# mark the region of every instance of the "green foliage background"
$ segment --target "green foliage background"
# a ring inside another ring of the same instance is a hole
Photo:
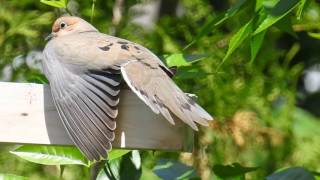
[[[177,74],[174,79],[185,92],[193,93],[199,96],[199,102],[216,120],[199,132],[195,151],[192,155],[184,153],[177,153],[140,151],[142,162],[142,179],[159,179],[152,170],[160,159],[175,159],[196,169],[197,177],[203,179],[215,179],[220,174],[215,172],[215,165],[239,163],[243,166],[260,168],[244,176],[249,179],[262,179],[280,168],[296,166],[301,166],[313,172],[320,172],[320,123],[319,119],[320,105],[319,92],[312,94],[306,93],[301,82],[306,69],[320,62],[319,40],[320,16],[319,2],[314,0],[285,0],[279,5],[277,0],[235,1],[184,0],[176,1],[184,13],[177,15],[173,12],[162,12],[153,29],[149,30],[131,22],[133,15],[131,7],[138,3],[150,3],[146,0],[129,0],[124,3],[120,22],[113,22],[115,1],[94,1],[74,0],[69,2],[67,10],[93,23],[100,31],[130,40],[142,44],[159,56],[177,54],[172,61],[167,60],[169,65],[179,65]],[[0,77],[3,81],[42,82],[43,77],[40,71],[27,61],[31,51],[41,51],[45,45],[44,37],[50,33],[51,25],[56,18],[65,13],[64,9],[55,8],[33,0],[0,0],[0,69],[3,73]],[[21,159],[9,153],[13,146],[0,144],[0,173],[21,175],[33,179],[59,179],[59,167],[35,164]],[[63,179],[89,179],[89,168],[73,165],[65,165]],[[181,57],[186,57],[192,55],[200,55],[204,58],[191,64],[179,62]],[[95,6],[92,13],[92,2]],[[164,5],[170,1],[163,1]]]

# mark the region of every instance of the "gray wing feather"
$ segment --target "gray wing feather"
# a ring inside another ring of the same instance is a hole
[[[53,99],[61,119],[69,135],[73,141],[79,148],[82,152],[90,160],[100,160],[103,158],[107,158],[107,153],[112,147],[111,142],[115,139],[114,131],[116,127],[116,123],[115,119],[118,113],[117,105],[119,101],[119,88],[121,79],[121,75],[112,70],[108,71],[101,70],[97,71],[80,71],[75,72],[53,59],[49,59],[48,52],[44,51],[45,59],[43,63],[44,71],[50,83],[51,90]]]
[[[177,117],[183,121],[195,130],[198,130],[196,123],[207,126],[208,125],[208,121],[214,119],[192,99],[183,92],[168,76],[161,67],[154,65],[156,60],[149,59],[145,59],[145,61],[132,61],[125,64],[121,67],[121,72],[124,79],[132,90],[137,94],[139,98],[143,101],[156,113],[161,113],[170,123],[174,124],[174,120],[173,115],[177,116]]]

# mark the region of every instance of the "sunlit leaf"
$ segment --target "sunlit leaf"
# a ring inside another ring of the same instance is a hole
[[[109,162],[109,168],[108,168],[106,163],[105,166],[103,169],[101,169],[96,179],[97,180],[114,180],[112,179],[112,175],[117,179],[121,178],[120,177],[120,174],[121,158],[116,158],[118,159],[114,159],[110,161]],[[108,177],[111,176],[111,178]]]
[[[194,168],[181,163],[177,161],[161,159],[161,161],[160,159],[155,167],[154,166],[153,172],[158,176],[164,180],[169,180],[176,179],[180,180],[181,179],[195,178],[198,177]]]
[[[12,174],[1,174],[0,172],[0,180],[27,180],[30,178],[25,177]]]
[[[163,180],[153,172],[152,169],[148,168],[149,167],[142,166],[142,174],[140,180]]]
[[[265,18],[254,32],[254,35],[259,33],[263,31],[271,26],[277,22],[284,17],[294,9],[299,2],[299,0],[280,0],[275,6],[275,7],[268,12],[268,16]]]
[[[67,0],[40,0],[41,3],[51,6],[58,8],[66,8],[67,4]]]
[[[318,39],[320,39],[320,33],[318,33],[308,32],[308,35],[313,38]]]
[[[276,4],[279,3],[280,0],[263,0],[262,4],[265,9],[270,10],[275,7]]]
[[[223,63],[226,59],[230,58],[229,57],[242,43],[250,34],[252,31],[252,27],[253,21],[251,20],[247,23],[236,32],[232,37],[230,41],[228,49],[226,54],[223,60]]]
[[[296,180],[294,179],[301,180],[313,180],[315,179],[313,175],[307,170],[305,168],[299,167],[291,167],[293,168],[289,168],[275,173],[265,178],[268,180]]]
[[[32,74],[28,77],[27,78],[27,82],[29,82],[41,84],[47,84],[49,83],[46,77],[42,74]]]
[[[263,6],[263,4],[264,0],[256,0],[255,8],[255,12],[256,12],[262,8]]]
[[[54,146],[34,145],[24,145],[10,152],[11,153],[16,155],[23,159],[39,164],[52,165],[77,164],[80,165],[88,166],[88,163],[86,159],[76,147],[70,146]]]
[[[192,63],[203,59],[208,56],[203,54],[195,55],[187,55],[179,53],[178,54],[164,55],[165,60],[166,64],[170,67],[175,66],[179,67],[180,66],[188,66]]]
[[[108,160],[111,161],[120,157],[121,157],[126,154],[130,152],[132,150],[118,149],[112,149],[108,154]]]
[[[136,169],[140,169],[141,167],[141,159],[140,154],[138,150],[134,150],[132,151],[131,160]]]
[[[250,44],[251,52],[251,58],[250,63],[252,63],[255,59],[260,49],[263,42],[263,41],[266,31],[264,31],[252,37]]]
[[[317,138],[318,142],[320,142],[320,131],[317,130],[320,128],[320,123],[317,118],[310,113],[304,110],[296,107],[293,116],[294,120],[293,133],[297,136],[303,139],[310,137],[310,138],[315,137]]]
[[[297,19],[300,20],[302,16],[306,6],[308,3],[309,2],[311,1],[307,0],[301,0],[297,10]]]
[[[320,123],[319,118],[308,112],[303,109],[299,108],[295,108],[293,112],[293,125],[291,130],[294,138],[295,144],[299,145],[295,147],[295,158],[299,163],[312,162],[316,164],[318,164],[318,160],[320,156],[318,149],[320,149]]]
[[[218,176],[221,178],[228,178],[233,177],[242,176],[247,173],[254,171],[255,171],[259,168],[257,167],[246,167],[242,166],[238,163],[234,163],[231,165],[214,165],[213,168],[213,172]]]

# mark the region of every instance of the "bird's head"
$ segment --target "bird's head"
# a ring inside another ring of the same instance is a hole
[[[72,16],[62,16],[55,21],[52,27],[52,31],[50,35],[46,38],[49,39],[59,37],[75,33],[88,32],[98,32],[98,30],[89,23],[86,21],[78,17]]]

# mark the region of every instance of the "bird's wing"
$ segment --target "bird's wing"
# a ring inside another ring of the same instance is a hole
[[[144,102],[156,113],[161,113],[170,123],[174,124],[173,115],[176,116],[196,130],[197,130],[196,122],[202,125],[207,125],[209,120],[214,119],[190,97],[183,92],[173,81],[170,77],[172,73],[170,69],[166,67],[160,59],[147,49],[140,45],[126,40],[98,33],[86,34],[91,39],[96,39],[93,48],[95,48],[94,55],[101,54],[97,58],[97,64],[101,65],[103,64],[108,66],[113,65],[120,65],[122,75],[128,85],[138,96]],[[94,63],[90,63],[91,67]]]
[[[161,113],[170,123],[174,124],[174,122],[172,114],[173,114],[183,121],[195,130],[199,130],[198,129],[195,123],[196,122],[202,125],[208,125],[207,121],[213,118],[203,109],[190,97],[183,92],[171,79],[163,70],[162,66],[152,66],[146,62],[136,61],[131,61],[121,67],[121,72],[124,79],[132,90],[137,94],[139,98],[145,102],[155,113]]]
[[[119,101],[118,95],[120,90],[119,87],[121,79],[120,68],[115,66],[111,69],[90,70],[86,69],[82,70],[72,65],[67,65],[60,62],[58,58],[63,58],[51,50],[50,45],[47,46],[44,51],[43,69],[45,74],[49,80],[53,99],[61,119],[69,135],[73,141],[86,156],[90,160],[100,160],[103,158],[107,158],[107,153],[111,148],[111,143],[114,139],[115,136],[114,131],[116,127],[115,119],[118,113],[117,105]]]
[[[107,50],[110,54],[107,59],[108,60],[112,59],[115,55],[119,61],[126,59],[127,61],[121,63],[121,72],[124,79],[129,86],[138,96],[144,102],[156,113],[161,113],[170,123],[174,124],[173,114],[189,125],[194,129],[197,130],[196,122],[202,125],[207,125],[209,120],[214,119],[191,98],[182,91],[173,81],[170,77],[172,74],[171,70],[166,67],[160,59],[147,49],[142,46],[132,42],[114,37],[108,36],[108,41],[114,46],[110,46]]]

